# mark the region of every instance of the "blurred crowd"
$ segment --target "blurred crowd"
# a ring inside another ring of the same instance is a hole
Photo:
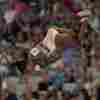
[[[99,58],[99,55],[94,53],[96,48],[98,50],[99,39],[97,41],[96,37],[100,38],[99,37],[100,25],[99,0],[58,0],[17,0],[7,0],[7,6],[4,12],[0,16],[0,92],[1,96],[0,100],[31,100],[33,96],[33,100],[80,100],[91,100],[91,97],[95,96],[99,100],[100,87],[99,71],[98,65],[99,67],[99,60],[95,57]],[[25,90],[23,90],[24,92],[21,96],[17,96],[16,89],[17,82],[19,80],[24,83],[23,86]],[[36,79],[33,83],[32,80],[33,71],[36,75],[38,72],[40,79]],[[81,57],[75,57],[79,55],[83,57],[81,61]],[[74,51],[75,48],[79,50]],[[50,70],[48,66],[52,67]],[[72,54],[73,51],[76,54]],[[76,51],[79,53],[78,55]]]

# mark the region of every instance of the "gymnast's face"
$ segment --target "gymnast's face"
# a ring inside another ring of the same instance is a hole
[[[32,28],[32,32],[33,40],[35,43],[40,43],[38,42],[42,41],[43,37],[43,33],[41,28],[39,26],[35,26]]]

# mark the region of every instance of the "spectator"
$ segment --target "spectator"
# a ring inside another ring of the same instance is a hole
[[[83,89],[81,89],[81,94],[82,98],[79,98],[85,100],[90,100],[90,96],[88,94],[87,90]]]
[[[27,12],[31,10],[31,7],[25,3],[20,1],[21,0],[16,0],[15,9],[18,14],[21,14]]]
[[[16,95],[16,79],[15,78],[11,78],[7,80],[8,93],[8,95],[6,99],[7,100],[18,100],[17,96]]]
[[[77,3],[77,1],[76,0],[64,0],[64,4],[66,8],[67,8],[68,10],[71,11],[73,14],[75,14],[80,11],[80,8],[78,8],[79,6],[76,6],[80,1]],[[76,6],[76,7],[75,6]]]
[[[7,24],[9,24],[13,22],[15,18],[15,17],[17,14],[17,13],[14,7],[15,2],[13,2],[17,0],[10,0],[8,6],[7,10],[4,14],[4,18]]]
[[[1,16],[0,17],[0,33],[5,33],[7,31],[6,28],[6,23],[5,19]]]
[[[16,22],[19,28],[19,31],[17,33],[17,42],[23,43],[24,42],[28,42],[26,41],[31,40],[31,31],[30,18],[29,16],[22,15],[20,16],[16,19]]]
[[[16,94],[12,93],[9,93],[7,98],[5,99],[8,100],[18,100]]]
[[[33,100],[35,99],[36,100],[40,99],[39,98],[39,94],[36,90],[35,92],[32,92],[32,94]]]
[[[43,81],[39,82],[38,86],[38,90],[41,91],[47,91],[48,90],[48,86],[47,82]]]

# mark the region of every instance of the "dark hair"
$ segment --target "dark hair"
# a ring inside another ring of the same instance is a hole
[[[33,91],[35,92],[32,92],[32,97],[38,99],[39,97],[39,95],[37,91]]]
[[[85,100],[90,100],[90,97],[87,90],[83,88],[82,87],[81,92],[84,96]]]
[[[47,91],[48,89],[48,83],[43,81],[42,81],[38,83],[38,90],[41,91]]]

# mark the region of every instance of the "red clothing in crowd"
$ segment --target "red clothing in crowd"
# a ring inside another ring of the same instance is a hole
[[[80,8],[75,8],[75,5],[74,0],[64,0],[64,6],[72,12],[72,13],[76,15],[80,10]]]
[[[31,8],[29,5],[28,5],[22,2],[20,2],[16,4],[15,8],[17,12],[17,13],[21,13],[26,12],[32,9]]]

